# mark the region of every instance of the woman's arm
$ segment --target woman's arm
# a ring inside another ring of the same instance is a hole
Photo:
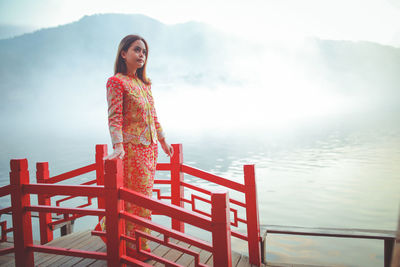
[[[112,141],[114,152],[110,155],[104,158],[107,159],[112,159],[118,157],[122,159],[125,153],[123,147],[123,137],[122,133],[123,113],[122,115],[123,107],[123,85],[121,81],[115,77],[112,77],[108,79],[106,87],[107,87],[108,116],[109,129]]]
[[[161,145],[164,152],[170,157],[172,157],[173,153],[173,149],[171,145],[169,145],[166,141],[165,135],[162,128],[158,118],[154,104],[154,100],[151,91],[151,86],[149,85],[148,87],[150,98],[151,103],[153,111],[152,113],[155,124],[155,126],[157,134],[157,138],[159,141]]]
[[[174,152],[173,147],[167,143],[165,138],[161,139],[159,141],[161,145],[164,152],[170,157],[172,157],[172,156]]]

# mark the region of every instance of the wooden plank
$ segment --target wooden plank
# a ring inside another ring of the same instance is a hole
[[[87,266],[96,267],[107,267],[107,261],[103,260],[97,260],[93,262],[93,263],[89,265]],[[105,246],[99,250],[97,251],[102,252],[106,252],[106,246]]]
[[[53,257],[52,257],[44,263],[40,264],[40,266],[59,266],[67,262],[72,261],[75,259],[82,259],[80,258],[70,256],[58,255],[53,254]],[[88,241],[84,241],[86,242],[76,244],[76,245],[72,247],[75,249],[81,249],[83,245],[84,246],[88,244]]]
[[[213,266],[213,255],[210,253],[211,256],[205,261],[205,264],[209,266]]]
[[[242,256],[240,253],[237,253],[232,251],[232,267],[236,267]]]
[[[251,267],[251,263],[250,265],[248,256],[242,255],[236,266],[239,267]]]
[[[10,262],[14,262],[15,255],[14,252],[13,252],[0,256],[0,266],[2,266]],[[13,247],[14,244],[11,242],[5,241],[0,243],[0,249],[4,249],[6,248]]]
[[[267,263],[266,267],[293,267],[293,264],[281,263]],[[310,265],[309,267],[311,267]]]
[[[87,231],[73,233],[69,235],[58,238],[46,244],[46,245],[65,248],[77,248],[81,243],[85,241],[86,234],[90,234],[90,230],[85,230]],[[35,265],[46,266],[52,265],[53,263],[61,258],[65,257],[67,256],[52,254],[42,253],[38,253],[38,254],[37,258],[35,255]]]
[[[209,259],[211,259],[211,264],[209,264],[209,266],[213,266],[212,257],[212,253],[208,251],[204,250],[201,250],[200,253],[200,262],[204,262],[206,264]],[[193,262],[188,265],[190,266],[194,266],[194,261],[191,261]]]
[[[391,267],[400,267],[400,211],[399,214],[398,221],[398,225],[395,242],[394,244],[392,258]]]
[[[104,242],[97,236],[87,236],[87,241],[84,242],[73,248],[87,251],[96,251],[101,248],[105,246]],[[55,262],[54,265],[61,266],[71,266],[87,260],[91,263],[96,260],[94,259],[89,258],[73,257],[63,257],[63,258]],[[88,264],[84,265],[87,266]]]
[[[164,257],[164,255],[168,253],[170,249],[170,248],[163,245],[159,245],[158,247],[153,250],[152,249],[152,253],[160,257]],[[154,260],[152,260],[145,262],[151,265],[154,265],[158,262]],[[176,242],[178,241],[174,239],[170,239],[171,242]]]
[[[171,262],[176,262],[184,253],[178,250],[173,249],[171,248],[163,257],[168,260],[173,261]],[[190,245],[186,243],[182,242],[177,242],[176,244],[180,246],[185,248],[189,248]],[[153,266],[162,267],[165,265],[161,263],[157,263]]]
[[[191,255],[187,254],[183,254],[176,262],[176,263],[181,265],[184,266],[189,266],[191,262],[195,261],[194,260],[194,257]],[[188,248],[191,250],[199,253],[201,250],[201,249],[192,245]]]
[[[91,266],[95,264],[95,262],[99,261],[101,266],[102,265],[104,264],[107,265],[107,262],[102,260],[91,259],[87,258],[77,263],[73,266]],[[95,250],[97,251],[106,252],[106,245],[100,240],[103,245],[97,249]],[[152,249],[156,248],[159,244],[160,243],[153,242],[149,242],[149,245],[151,249]],[[154,236],[158,237],[162,234],[155,232]]]
[[[94,262],[94,263],[88,266],[92,267],[107,267],[107,262],[104,260],[98,260]]]
[[[64,236],[56,239],[46,244],[47,245],[61,247],[68,248],[72,248],[82,240],[83,232],[78,232],[70,235]],[[42,253],[37,253],[35,256],[35,264],[38,265],[47,265],[51,263],[52,262],[54,262],[57,257],[64,257],[61,255]]]
[[[67,265],[64,264],[60,266],[87,266],[91,264],[96,261],[96,259],[88,258],[75,258],[67,263],[69,264]],[[106,248],[106,246],[99,236],[97,241],[93,236],[90,246],[81,249],[91,251],[97,251],[103,248],[107,249]]]
[[[306,235],[319,236],[352,238],[369,239],[382,239],[380,240],[389,239],[395,239],[396,231],[385,230],[365,229],[351,229],[329,228],[312,228],[292,226],[265,225],[261,225],[260,228],[261,233],[268,232],[266,233],[279,234]]]

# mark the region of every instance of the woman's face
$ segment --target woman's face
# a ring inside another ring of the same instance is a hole
[[[143,41],[141,40],[137,40],[131,44],[127,51],[122,51],[121,54],[122,58],[124,59],[127,66],[128,72],[135,71],[139,68],[143,67],[146,60],[146,47]]]

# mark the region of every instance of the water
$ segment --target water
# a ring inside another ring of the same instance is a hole
[[[356,228],[367,229],[396,230],[400,196],[400,130],[394,120],[367,119],[333,120],[328,123],[319,121],[284,131],[256,132],[233,132],[229,134],[203,133],[197,136],[180,132],[170,132],[169,140],[174,143],[183,143],[185,163],[235,181],[243,182],[243,164],[256,164],[256,170],[260,220],[261,224],[297,226],[304,227]],[[1,155],[0,179],[1,185],[8,184],[9,158],[28,157],[32,182],[35,175],[34,162],[49,161],[51,176],[94,162],[94,144],[108,143],[109,139],[107,131],[98,134],[87,133],[79,136],[43,134],[39,135],[31,133],[27,139],[25,133],[11,135],[3,133],[8,142],[2,144],[5,153]],[[383,241],[279,235],[269,235],[267,239],[267,260],[278,262],[346,266],[383,266]],[[76,231],[94,226],[97,217],[85,217],[76,221],[75,226]],[[185,175],[185,179],[209,189],[217,189],[214,185]],[[246,248],[243,242],[233,238],[234,250],[246,252]],[[87,174],[70,182],[75,184],[95,178],[93,174]],[[9,200],[1,197],[0,206],[6,206]],[[230,191],[231,196],[240,199],[244,197],[239,194]],[[160,152],[159,162],[166,162],[167,158]],[[167,173],[157,173],[158,178],[166,177]],[[198,230],[188,227],[190,233],[198,233]],[[166,223],[166,219],[154,218],[159,222]],[[239,231],[244,231],[244,226],[239,223]],[[34,231],[35,239],[38,239],[38,232]],[[168,193],[168,187],[162,190]],[[36,219],[33,227],[37,227]]]

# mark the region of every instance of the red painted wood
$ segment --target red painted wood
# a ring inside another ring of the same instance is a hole
[[[234,199],[230,199],[230,203],[240,206],[245,208],[246,206],[246,204],[242,202],[238,201]]]
[[[7,213],[12,212],[12,207],[8,207],[0,210],[0,215]],[[11,188],[10,186],[9,188]]]
[[[0,249],[0,256],[5,255],[9,253],[15,252],[14,251],[14,247],[10,247],[8,248]]]
[[[77,197],[73,196],[70,196],[68,197],[67,197],[60,199],[56,201],[56,206],[60,206],[60,203],[70,200]],[[92,197],[88,197],[88,202],[84,204],[77,206],[78,208],[83,207],[89,206],[93,203],[91,201]]]
[[[259,214],[258,210],[257,193],[256,186],[255,169],[254,165],[244,165],[244,178],[246,190],[245,197],[247,207],[246,208],[247,227],[248,245],[249,259],[250,263],[260,267],[261,264],[261,256],[260,235]]]
[[[212,233],[213,255],[213,266],[223,266],[230,267],[232,266],[231,243],[230,216],[229,218],[229,202],[228,191],[224,192],[214,192],[211,196],[212,206],[211,210],[213,227]]]
[[[18,205],[13,204],[12,211],[18,216],[13,216],[13,223],[24,230],[19,237],[23,242],[16,246],[15,250],[28,255],[23,266],[30,266],[30,254],[33,250],[30,216],[30,211],[37,211],[46,216],[51,215],[45,213],[56,213],[75,214],[68,219],[89,215],[102,216],[107,216],[107,230],[105,234],[107,241],[107,260],[109,266],[117,266],[123,263],[130,263],[141,267],[141,263],[132,263],[131,258],[124,256],[125,242],[120,240],[125,230],[124,225],[125,219],[133,220],[157,231],[163,233],[166,238],[170,236],[195,245],[198,241],[181,233],[184,232],[184,222],[212,232],[213,240],[213,247],[205,243],[197,243],[201,248],[213,248],[214,260],[214,266],[231,266],[231,250],[230,239],[231,235],[248,241],[250,263],[260,266],[260,235],[254,165],[244,165],[245,179],[245,185],[190,167],[183,164],[182,144],[173,144],[175,154],[171,159],[171,163],[161,163],[157,165],[157,170],[171,171],[171,180],[155,180],[157,184],[171,184],[171,197],[162,197],[171,199],[172,205],[144,196],[136,192],[123,188],[123,169],[121,160],[102,161],[107,152],[107,147],[103,145],[96,146],[96,163],[54,177],[49,179],[47,163],[38,163],[37,168],[38,184],[29,184],[29,176],[26,159],[16,163],[12,161],[11,166],[10,180],[16,175],[22,179],[18,187],[12,185],[0,188],[0,195],[6,195],[13,191],[13,199],[22,199]],[[172,217],[172,229],[164,228],[142,218],[123,212],[123,200],[128,201],[152,210],[156,213]],[[87,196],[89,205],[93,197],[107,197],[106,204],[99,199],[99,208],[104,204],[105,209],[92,209],[51,207],[49,199],[54,195],[68,195],[62,201],[79,196]],[[212,193],[199,187],[184,182],[184,173],[245,193],[246,204],[236,200],[230,200],[226,193]],[[196,211],[195,198],[209,203],[210,201],[194,195],[190,199],[184,199],[184,186],[189,188],[212,196],[211,220],[208,214],[200,214],[184,209],[184,202],[192,203],[192,209]],[[74,177],[96,169],[96,180],[78,186],[72,185],[59,185],[47,184]],[[247,223],[248,235],[243,234],[230,230],[230,210],[234,213],[234,225],[238,222]],[[238,218],[235,210],[229,208],[229,202],[246,208],[246,220]],[[29,194],[39,194],[39,205],[29,206]],[[76,253],[84,258],[85,251],[66,252],[62,250],[53,250],[58,254],[69,255]],[[6,212],[11,208],[0,209],[0,214]],[[18,244],[17,229],[14,229],[14,235]],[[50,217],[47,227],[53,224]],[[87,186],[96,182],[99,186]],[[50,249],[39,246],[35,249]],[[100,183],[106,183],[103,188]],[[19,213],[15,208],[20,208]],[[24,226],[29,224],[28,229]]]
[[[51,228],[50,229],[54,230],[55,226],[59,224],[64,222],[73,221],[81,217],[87,216],[86,214],[82,214],[80,215],[76,215],[62,219],[56,220],[49,224],[47,225]]]
[[[84,174],[96,170],[96,163],[94,163],[87,166],[82,167],[68,172],[52,177],[47,180],[47,183],[53,184],[56,183]]]
[[[103,144],[104,145],[96,145],[96,153],[95,157],[96,165],[96,177],[97,185],[100,186],[104,186],[104,162],[103,158],[108,155],[107,145]],[[105,201],[103,197],[99,197],[98,200],[98,208],[104,209],[105,207]],[[99,217],[100,221],[101,217]]]
[[[200,257],[199,253],[181,246],[173,243],[169,241],[169,236],[164,235],[163,239],[155,237],[146,233],[145,232],[136,230],[135,232],[135,236],[147,239],[178,251],[180,251],[186,254],[188,254],[194,257],[195,266],[198,266]],[[170,261],[166,262],[165,259],[163,259],[154,254],[144,251],[140,252],[150,257],[167,265],[167,266],[171,266]],[[177,263],[171,262],[177,266],[181,266],[177,264],[175,264]],[[126,237],[127,239],[130,237]],[[138,240],[135,241],[138,242]]]
[[[32,244],[27,247],[32,251],[35,252],[48,253],[60,255],[77,257],[90,258],[102,260],[106,260],[107,258],[107,254],[103,252],[89,251],[80,250],[71,248],[67,248],[55,247],[40,245],[32,245]]]
[[[123,211],[123,212],[120,213],[122,218],[126,220],[128,220],[146,227],[164,235],[164,236],[168,236],[182,241],[189,244],[192,244],[199,248],[212,252],[212,247],[208,242],[192,237],[180,232],[157,224],[147,220],[141,217]]]
[[[214,183],[236,190],[240,192],[245,192],[245,186],[242,184],[226,179],[198,169],[188,166],[183,164],[181,170],[185,173]]]
[[[64,195],[79,196],[83,196],[94,197],[103,196],[104,191],[102,186],[97,186],[75,185],[63,185],[45,184],[47,185],[39,184],[28,184],[23,186],[23,193],[36,194],[49,194],[50,191],[54,195]]]
[[[154,184],[171,184],[171,180],[165,180],[157,179],[159,180],[154,180]]]
[[[40,242],[42,245],[47,243],[53,240],[53,232],[49,225],[52,221],[52,213],[39,213],[40,240]],[[36,177],[37,183],[45,183],[49,178],[49,171],[48,162],[41,162],[36,164]],[[38,205],[44,205],[51,206],[51,198],[47,195],[38,195]]]
[[[207,190],[197,186],[184,182],[180,183],[185,187],[189,188],[193,190],[195,190],[204,194],[211,195],[211,191]]]
[[[30,195],[23,192],[22,188],[24,184],[29,184],[29,175],[27,159],[14,159],[10,161],[11,170],[10,174],[11,194],[11,204],[13,209],[12,211],[13,215],[12,218],[14,231],[13,232],[15,252],[15,263],[17,267],[27,267],[34,266],[34,253],[27,247],[33,243],[32,232],[32,224],[30,212],[26,212],[24,208],[30,205]]]
[[[92,229],[91,234],[95,236],[104,237],[104,238],[106,237],[106,233],[105,231],[101,231],[93,230]]]
[[[122,256],[121,259],[121,263],[128,264],[128,266],[133,266],[148,267],[152,267],[152,265],[150,265],[144,262],[139,261],[133,258],[126,256]]]
[[[7,241],[7,231],[6,233],[7,225],[7,221],[3,221],[1,222],[0,223],[1,233],[1,237],[0,242],[4,242]]]
[[[185,209],[178,206],[173,205],[157,200],[151,198],[131,190],[124,188],[120,188],[120,198],[125,201],[128,201],[134,203],[139,206],[158,212],[160,214],[165,215],[170,217],[179,218],[183,222],[189,223],[195,226],[206,230],[211,231],[210,218]]]
[[[156,167],[156,170],[161,171],[170,171],[171,169],[171,164],[169,163],[158,163]]]
[[[119,212],[124,209],[124,201],[120,199],[118,191],[123,185],[123,165],[121,159],[115,159],[111,160],[105,160],[105,166],[104,189],[107,200],[105,203],[106,213],[106,224],[107,266],[120,266],[120,261],[122,255],[123,257],[125,250],[125,243],[120,240],[121,235],[125,233],[125,221],[119,219]]]
[[[184,207],[184,203],[182,200],[184,196],[184,189],[181,184],[184,180],[184,175],[181,171],[181,167],[183,163],[183,157],[182,144],[172,144],[174,152],[173,156],[171,158],[171,204],[181,207]],[[184,233],[184,224],[182,221],[175,219],[176,217],[171,219],[171,224],[173,229]]]
[[[72,214],[80,214],[96,216],[103,216],[107,213],[102,209],[93,209],[75,208],[57,207],[51,206],[53,207],[36,205],[32,205],[30,206],[25,207],[26,211],[47,212],[53,213]]]
[[[10,194],[11,186],[9,185],[5,185],[7,186],[0,187],[0,197],[6,196],[6,195]]]
[[[248,241],[248,236],[239,232],[232,230],[231,231],[231,236],[233,236],[243,240]]]

